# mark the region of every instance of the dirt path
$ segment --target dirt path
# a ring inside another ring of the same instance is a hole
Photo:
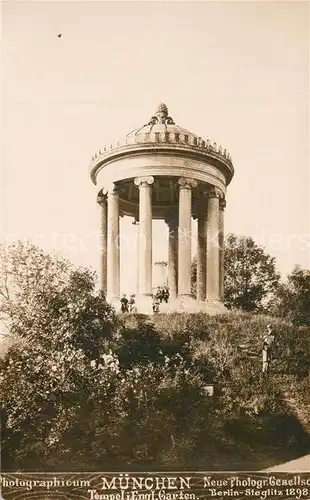
[[[304,456],[294,460],[266,469],[264,472],[310,472],[310,454]]]

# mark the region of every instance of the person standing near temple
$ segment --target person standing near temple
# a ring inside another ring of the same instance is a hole
[[[161,303],[163,299],[163,290],[158,286],[156,293],[156,297],[159,301]]]
[[[163,291],[163,299],[165,303],[167,303],[169,299],[170,294],[169,291],[168,287],[166,286],[164,286]]]
[[[272,345],[274,341],[274,336],[272,332],[271,324],[267,324],[267,332],[265,336],[263,337],[262,358],[262,374],[267,373],[269,372],[271,357],[271,353]]]
[[[135,309],[136,309],[135,306],[135,301],[134,294],[132,294],[131,296],[130,294],[129,305],[129,312],[132,313],[136,312]]]
[[[125,293],[124,295],[123,293],[123,295],[120,302],[121,302],[121,312],[124,313],[128,312],[128,300]]]
[[[154,296],[153,297],[153,301],[152,305],[153,313],[158,313],[159,311],[160,304],[160,300],[157,294]]]

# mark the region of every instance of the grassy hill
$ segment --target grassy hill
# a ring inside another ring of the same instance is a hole
[[[214,395],[208,398],[208,407],[204,408],[202,401],[189,404],[183,398],[184,406],[179,412],[185,431],[180,430],[174,435],[167,429],[161,452],[152,463],[159,468],[171,468],[178,467],[217,470],[259,470],[300,456],[310,451],[310,423],[309,412],[310,391],[309,376],[310,354],[310,334],[309,329],[295,327],[282,320],[256,315],[232,313],[228,315],[212,317],[202,314],[186,314],[156,315],[152,317],[130,316],[124,318],[123,338],[127,339],[125,343],[127,355],[132,359],[141,357],[152,358],[159,348],[168,353],[171,359],[179,353],[187,362],[187,368],[195,377],[198,373],[204,384],[214,384]],[[275,335],[274,354],[270,373],[266,376],[261,373],[262,338],[266,332],[267,324],[271,324]]]
[[[234,313],[212,317],[201,314],[120,315],[107,331],[98,330],[98,365],[88,353],[82,356],[79,349],[75,362],[65,359],[55,345],[46,353],[45,345],[36,345],[27,350],[22,342],[17,342],[2,360],[2,377],[6,379],[5,416],[2,420],[2,466],[4,470],[136,470],[262,470],[310,452],[309,402],[310,398],[309,370],[310,360],[310,329],[298,328],[281,320],[255,315]],[[262,374],[262,340],[269,322],[275,334],[274,357],[268,376]],[[50,357],[55,359],[53,367],[65,368],[67,374],[50,390],[56,376],[49,366]],[[73,347],[75,338],[73,334],[68,341]],[[210,386],[214,387],[214,394],[210,396]]]

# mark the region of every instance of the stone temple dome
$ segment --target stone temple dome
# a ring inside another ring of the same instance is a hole
[[[144,149],[152,149],[155,154],[155,149],[157,145],[161,152],[170,149],[177,150],[185,152],[187,150],[203,156],[205,161],[207,157],[213,162],[216,167],[225,172],[226,186],[230,183],[234,173],[231,156],[226,149],[207,138],[203,138],[176,124],[170,115],[166,104],[160,103],[155,113],[147,123],[140,127],[131,131],[121,140],[115,144],[106,145],[97,152],[92,158],[91,171],[91,178],[95,184],[98,170],[106,161],[126,154],[134,150],[136,145],[143,145]]]

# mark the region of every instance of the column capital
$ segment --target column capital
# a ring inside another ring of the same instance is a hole
[[[206,195],[208,199],[213,198],[219,198],[219,199],[223,197],[223,193],[222,192],[219,188],[215,187],[213,187],[208,191],[207,191]]]
[[[101,189],[98,193],[97,198],[96,200],[98,204],[102,205],[102,204],[106,203],[107,199],[107,195],[108,191],[105,189]]]
[[[225,198],[220,198],[219,206],[220,210],[224,211],[226,207],[226,202]]]
[[[154,182],[154,177],[152,176],[145,176],[143,177],[136,177],[134,180],[134,184],[138,186],[139,188],[142,187],[151,186]]]
[[[197,187],[198,183],[195,179],[194,179],[182,177],[178,179],[179,189],[191,189]]]

